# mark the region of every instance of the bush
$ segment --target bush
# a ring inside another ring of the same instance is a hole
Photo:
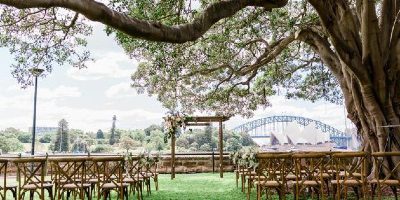
[[[112,152],[112,148],[110,146],[106,145],[96,145],[91,152],[94,153],[107,153]]]
[[[0,136],[0,148],[2,152],[2,153],[15,152],[21,151],[23,150],[23,146],[21,142],[18,139],[14,138],[7,138],[3,136]]]
[[[97,143],[97,145],[104,145],[109,143],[109,140],[105,139],[96,139]]]
[[[208,144],[204,144],[200,146],[199,149],[201,151],[208,152],[212,150],[210,145]]]
[[[30,143],[32,140],[31,141],[32,135],[31,133],[20,133],[17,137],[20,142],[25,143]]]
[[[55,133],[48,133],[44,135],[39,139],[39,142],[44,143],[49,143],[53,140],[53,136],[55,136]]]

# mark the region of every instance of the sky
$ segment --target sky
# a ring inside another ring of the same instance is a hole
[[[161,124],[167,111],[155,97],[150,97],[146,94],[137,94],[134,88],[130,88],[130,76],[136,69],[138,62],[129,58],[115,40],[104,33],[102,25],[95,24],[93,34],[88,39],[88,47],[95,61],[87,64],[88,68],[80,70],[67,65],[55,67],[51,74],[38,80],[37,122],[37,126],[56,127],[59,120],[66,119],[69,123],[69,128],[80,129],[86,131],[109,130],[111,127],[113,114],[117,116],[117,128],[124,129],[140,129],[145,128],[152,124]],[[17,80],[12,77],[10,65],[13,59],[6,48],[0,48],[0,130],[10,127],[14,127],[26,131],[32,126],[33,112],[33,100],[34,86],[23,89],[18,85]],[[279,115],[293,115],[306,117],[318,120],[342,130],[351,123],[345,118],[346,114],[342,105],[337,105],[322,101],[314,103],[301,100],[288,100],[280,96],[274,96],[269,99],[273,106],[257,110],[252,119],[246,119],[239,117],[234,117],[225,123],[226,128],[230,129],[249,121],[268,116]]]

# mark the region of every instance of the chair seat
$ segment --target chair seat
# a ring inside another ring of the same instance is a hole
[[[340,178],[341,177],[347,176],[351,175],[348,173],[344,173],[346,172],[342,171],[340,172],[339,173]],[[361,177],[362,176],[361,173],[355,173],[357,172],[353,173],[352,172],[352,177]]]
[[[7,185],[6,188],[6,190],[12,190],[17,188],[19,186],[15,185]],[[2,189],[4,188],[0,186],[0,189]]]
[[[134,183],[139,181],[143,181],[144,180],[140,178],[138,179],[134,178],[136,179],[132,178],[124,178],[123,181],[125,183]]]
[[[398,180],[392,179],[382,180],[384,179],[376,180],[378,179],[375,179],[368,181],[370,184],[374,184],[378,183],[379,180],[379,184],[390,185],[400,185],[400,181]]]
[[[22,186],[22,189],[29,190],[35,190],[41,188],[41,186],[39,183],[38,185],[34,184],[29,184]],[[45,183],[44,185],[43,183],[43,188],[46,188],[53,187],[53,184],[49,183]]]
[[[262,186],[271,187],[278,187],[282,185],[277,181],[255,181],[254,184]]]
[[[97,183],[98,181],[98,179],[97,178],[93,178],[86,181],[89,183]]]
[[[59,185],[58,187],[65,189],[69,189],[84,188],[88,188],[92,185],[89,183],[85,183],[81,185],[80,183],[75,184],[71,183],[69,184]]]
[[[338,180],[340,181],[335,180],[331,180],[331,184],[335,184],[333,185],[340,183],[338,184],[349,185],[362,185],[362,181],[360,180]]]
[[[297,176],[293,174],[288,174],[286,177],[287,180],[295,180]]]
[[[127,187],[130,185],[126,183],[105,183],[105,184],[101,186],[101,188],[106,189],[111,189],[121,187]]]
[[[304,181],[298,181],[300,182],[293,181],[293,184],[305,185],[310,186],[316,186],[321,184],[321,182],[312,180],[306,180]]]

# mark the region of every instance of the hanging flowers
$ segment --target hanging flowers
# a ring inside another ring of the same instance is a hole
[[[191,118],[184,114],[182,116],[178,111],[177,113],[173,113],[164,117],[165,122],[164,125],[164,134],[165,132],[164,138],[164,142],[167,143],[168,139],[170,139],[176,132],[178,128],[182,128],[185,129],[186,127],[186,122]]]

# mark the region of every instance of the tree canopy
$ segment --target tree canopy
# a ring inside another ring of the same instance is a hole
[[[227,115],[241,114],[249,117],[257,107],[270,105],[267,96],[279,94],[292,98],[303,98],[313,101],[320,99],[338,103],[344,101],[350,119],[356,125],[363,140],[363,151],[400,151],[400,128],[388,128],[387,125],[400,125],[400,79],[399,50],[400,28],[399,24],[400,0],[228,0],[224,1],[204,0],[158,1],[154,0],[110,0],[107,5],[94,0],[0,0],[1,7],[0,44],[9,47],[16,57],[12,72],[22,84],[29,84],[30,77],[27,72],[27,64],[44,65],[49,73],[53,63],[72,63],[82,68],[83,61],[89,59],[86,53],[79,53],[70,46],[85,46],[84,36],[90,34],[90,27],[81,14],[91,21],[97,21],[107,25],[107,33],[112,34],[129,55],[144,61],[132,76],[133,84],[139,91],[154,95],[168,108],[187,111],[206,110]]]

